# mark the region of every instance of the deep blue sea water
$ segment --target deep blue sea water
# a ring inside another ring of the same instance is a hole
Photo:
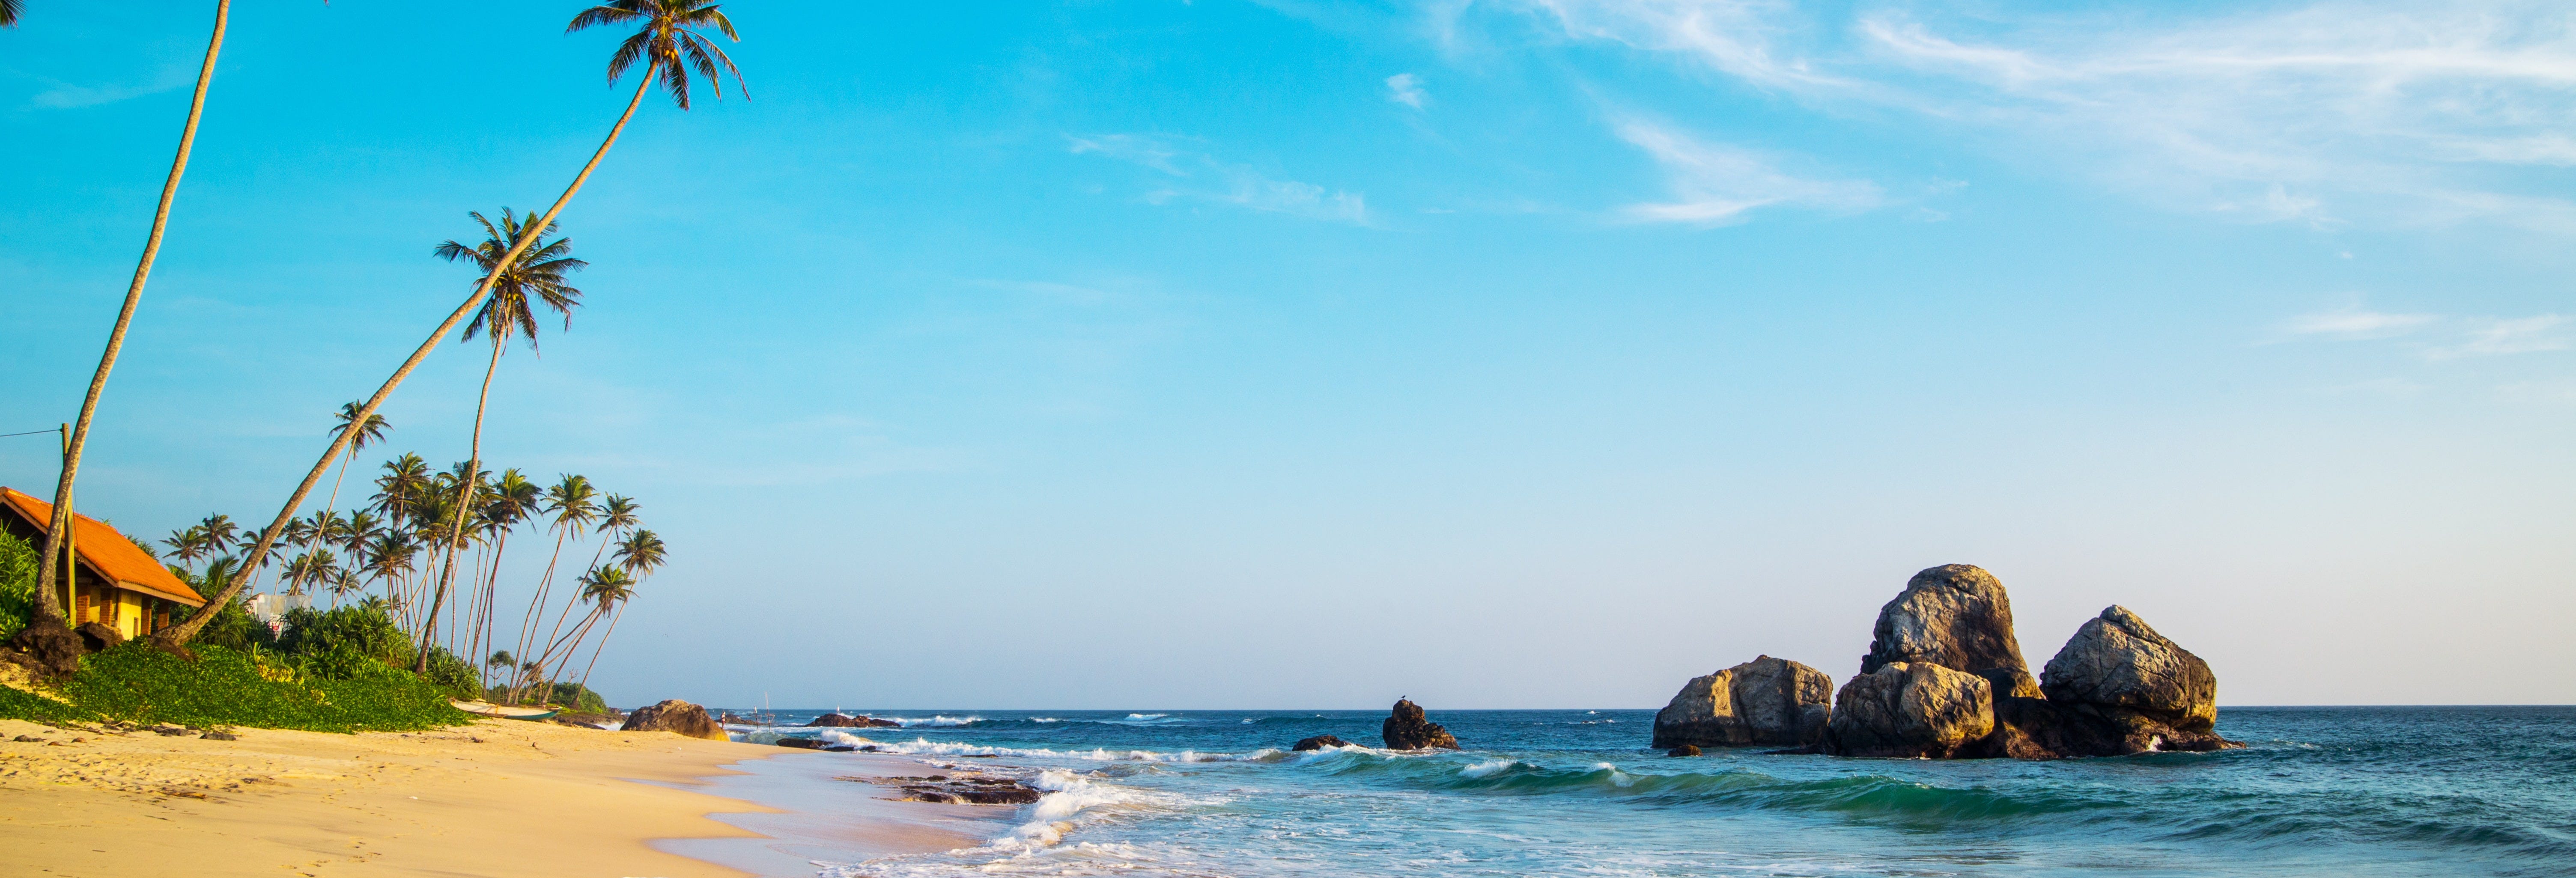
[[[907,753],[935,765],[1014,773],[1051,793],[1012,817],[1017,829],[980,848],[821,867],[825,876],[1101,875],[1253,876],[2576,876],[2576,707],[2428,707],[2422,708],[2234,708],[2221,711],[2220,733],[2248,743],[2246,750],[2050,762],[1869,760],[1719,750],[1698,758],[1668,758],[1647,749],[1652,711],[1431,711],[1467,749],[1424,755],[1361,748],[1290,754],[1294,740],[1320,733],[1374,746],[1384,711],[877,711],[911,723],[905,729],[790,730]],[[802,723],[813,711],[779,715]]]

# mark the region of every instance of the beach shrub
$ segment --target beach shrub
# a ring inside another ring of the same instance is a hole
[[[84,658],[82,670],[62,688],[74,706],[106,717],[137,723],[165,722],[191,726],[238,726],[336,732],[415,730],[465,724],[473,718],[450,706],[448,693],[411,673],[371,660],[350,663],[337,678],[298,672],[284,660],[210,644],[193,644],[197,660],[192,662],[135,641]]]
[[[53,724],[94,721],[98,718],[94,712],[18,689],[0,686],[0,718],[21,720]]]
[[[41,550],[15,535],[0,531],[0,642],[14,636],[26,626],[34,615],[36,604],[36,583],[39,573]]]

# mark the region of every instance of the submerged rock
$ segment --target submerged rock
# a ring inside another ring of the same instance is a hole
[[[1292,746],[1292,751],[1311,751],[1323,749],[1351,746],[1348,742],[1335,736],[1327,734],[1305,738],[1298,741]]]
[[[1824,753],[1848,756],[1940,758],[1980,755],[1975,746],[1995,729],[1990,683],[1985,678],[1926,662],[1895,662],[1882,665],[1874,672],[1854,677],[1839,691],[1821,748]]]
[[[900,723],[867,716],[852,716],[835,713],[829,713],[818,717],[809,723],[806,727],[899,727]]]
[[[1453,736],[1440,725],[1429,722],[1423,709],[1408,699],[1403,699],[1394,704],[1390,717],[1383,722],[1381,730],[1385,745],[1388,749],[1407,750],[1432,749],[1459,749],[1459,745]]]
[[[1800,663],[1766,656],[1690,681],[1655,718],[1651,747],[1667,750],[1683,746],[1810,745],[1820,741],[1832,712],[1833,687],[1829,675]]]
[[[639,708],[629,715],[621,727],[620,731],[665,731],[692,737],[721,741],[730,740],[728,734],[698,705],[672,698],[647,707]]]
[[[1931,664],[1984,677],[1998,696],[2041,697],[2041,690],[2018,646],[2008,596],[1996,576],[1974,565],[1954,564],[1925,569],[1912,577],[1902,593],[1883,606],[1876,622],[1870,651],[1863,658],[1861,673],[1867,676],[1892,663]]]
[[[1693,757],[1703,755],[1701,747],[1685,744],[1669,749],[1667,753],[1667,757]]]

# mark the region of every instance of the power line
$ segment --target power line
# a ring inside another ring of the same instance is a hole
[[[32,435],[40,433],[55,433],[59,432],[59,428],[51,428],[47,429],[17,433],[0,434],[0,438],[17,436]]]

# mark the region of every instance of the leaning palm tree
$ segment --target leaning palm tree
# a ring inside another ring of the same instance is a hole
[[[639,530],[619,544],[616,560],[619,569],[632,575],[637,584],[657,570],[665,561],[666,547],[662,540],[650,530]],[[588,691],[588,682],[599,658],[622,617],[626,597],[631,597],[631,589],[622,597],[606,631],[596,645],[581,680],[582,691]]]
[[[657,79],[685,112],[692,68],[721,96],[718,65],[742,86],[738,69],[699,29],[712,27],[733,41],[740,39],[719,5],[702,0],[614,0],[579,13],[567,27],[567,33],[604,25],[636,24],[636,34],[620,44],[609,60],[608,75],[612,83],[641,60],[647,65],[631,101],[592,157],[548,210],[535,221],[525,224],[522,236],[500,257],[481,285],[459,305],[381,386],[362,408],[361,416],[373,414],[459,322],[475,312],[500,271],[536,242],[536,233],[551,226],[608,153]],[[277,514],[278,522],[292,516],[343,449],[344,436],[327,449]],[[195,637],[204,623],[194,618],[154,636],[165,645],[178,646]],[[422,649],[415,668],[425,669],[429,652]]]
[[[548,654],[553,654],[559,649],[567,659],[577,654],[579,646],[599,620],[613,612],[632,596],[635,579],[622,567],[592,568],[581,580],[580,599],[593,605],[579,625],[564,637],[567,642],[549,645]],[[544,703],[551,699],[554,687],[549,679],[538,702]]]
[[[542,610],[547,600],[565,540],[600,516],[601,510],[596,500],[596,491],[586,477],[575,474],[563,474],[557,485],[547,490],[544,510],[554,517],[550,527],[557,535],[552,554],[535,593],[526,606],[517,642],[518,651],[525,654],[530,647],[534,624],[542,618]],[[519,694],[515,683],[509,697],[514,704]]]
[[[604,535],[589,568],[598,569],[607,549],[627,531],[640,525],[640,504],[630,498],[608,494],[595,532]],[[553,645],[562,642],[563,629],[571,611],[581,600],[581,594],[577,592],[567,599],[545,641],[548,647],[536,660],[542,665],[554,657]]]
[[[38,576],[36,617],[21,635],[53,641],[47,652],[75,645],[71,638],[57,591],[57,577],[69,575],[57,567],[63,553],[61,539],[72,529],[72,493],[94,415],[131,323],[162,241],[175,194],[187,164],[228,22],[229,0],[218,0],[213,28],[173,163],[167,175],[142,253],[101,358],[90,381],[64,453]],[[0,14],[13,27],[21,11],[19,0],[7,0]],[[191,637],[204,622],[183,626]]]
[[[355,432],[347,443],[347,450],[341,461],[338,475],[325,508],[326,513],[336,509],[336,497],[344,481],[348,467],[361,450],[382,440],[386,431],[390,429],[390,423],[380,414],[368,413],[361,416],[361,404],[353,401],[345,404],[335,416],[338,422],[330,429],[334,434]]]
[[[566,273],[582,269],[587,263],[570,256],[571,243],[567,237],[544,242],[541,236],[558,231],[551,223],[538,233],[504,207],[498,226],[479,212],[468,213],[485,231],[484,241],[472,247],[451,238],[435,248],[434,254],[449,261],[470,260],[487,274],[479,286],[489,289],[485,304],[463,331],[468,341],[487,333],[493,348],[481,386],[470,445],[469,468],[480,467],[479,448],[492,380],[512,335],[523,337],[533,351],[538,349],[536,304],[560,314],[567,330],[572,309],[578,306],[581,292],[567,282]],[[467,511],[476,507],[472,481],[460,486],[465,490],[450,524],[451,538],[462,531]],[[454,575],[452,562],[441,568],[441,583],[430,610],[434,617]],[[520,250],[512,245],[535,231],[540,243],[513,259],[506,258]],[[479,604],[474,617],[481,619]]]

